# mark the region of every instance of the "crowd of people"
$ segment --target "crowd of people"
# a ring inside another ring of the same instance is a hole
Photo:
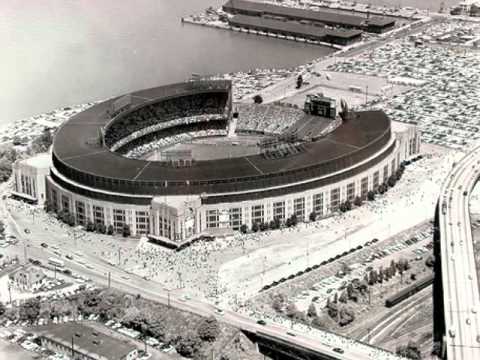
[[[146,155],[163,148],[169,147],[176,144],[188,142],[196,138],[208,137],[217,136],[226,136],[227,132],[225,128],[218,129],[212,128],[196,131],[183,132],[163,137],[161,135],[157,135],[158,137],[156,140],[147,142],[128,151],[124,157],[137,159],[144,158]]]
[[[180,118],[185,118],[205,114],[224,114],[228,98],[228,93],[224,92],[218,93],[207,93],[184,96],[179,98],[165,99],[157,103],[145,106],[133,111],[117,120],[106,129],[105,136],[105,144],[110,147],[130,134],[140,130],[157,124],[161,122],[169,121]]]
[[[237,131],[256,132],[267,134],[281,134],[304,116],[305,116],[303,110],[292,107],[268,104],[235,104],[235,110],[238,114]]]

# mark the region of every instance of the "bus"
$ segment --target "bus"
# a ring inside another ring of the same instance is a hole
[[[55,258],[49,258],[48,260],[48,264],[51,265],[55,266],[57,268],[64,268],[64,266],[65,266],[63,261],[59,259]]]

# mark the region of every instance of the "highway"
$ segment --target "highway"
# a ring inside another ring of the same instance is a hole
[[[439,223],[444,306],[445,326],[445,341],[447,360],[461,360],[480,359],[480,307],[479,290],[474,252],[469,210],[469,197],[480,174],[480,145],[465,156],[455,165],[442,186],[439,201]]]

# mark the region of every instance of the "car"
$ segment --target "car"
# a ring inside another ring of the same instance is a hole
[[[466,192],[465,190],[463,193],[463,196],[467,196],[468,194],[467,190]]]
[[[220,315],[224,315],[224,310],[219,308],[217,308],[216,307],[215,312]]]
[[[296,334],[290,331],[287,331],[286,334],[290,336],[295,337],[296,335]]]
[[[42,246],[40,247],[47,248],[48,248],[48,244],[44,243],[39,244]]]
[[[340,348],[336,347],[338,348],[335,348],[331,349],[335,352],[342,354],[344,353],[344,350]]]
[[[450,337],[453,338],[454,338],[456,334],[454,330],[452,329],[450,329],[449,332]]]
[[[73,256],[69,254],[68,253],[65,257],[70,260],[73,260]]]
[[[258,319],[260,320],[257,320],[257,324],[262,325],[266,325],[266,321],[262,319]]]

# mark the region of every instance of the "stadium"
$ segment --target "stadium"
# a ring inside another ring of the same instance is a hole
[[[403,160],[418,152],[420,143],[415,127],[406,127],[392,131],[392,123],[383,111],[348,111],[344,103],[341,112],[337,113],[335,100],[318,95],[308,95],[304,109],[284,105],[232,103],[232,83],[225,80],[204,80],[180,83],[139,91],[100,103],[72,117],[57,131],[51,151],[52,163],[46,179],[46,200],[53,210],[72,214],[77,225],[95,224],[112,225],[117,233],[128,227],[133,236],[145,235],[168,246],[175,247],[206,235],[220,236],[238,230],[244,225],[247,229],[276,221],[282,224],[294,215],[298,221],[308,221],[312,211],[320,218],[337,212],[342,202],[366,197],[369,190],[375,189],[397,170]]]

